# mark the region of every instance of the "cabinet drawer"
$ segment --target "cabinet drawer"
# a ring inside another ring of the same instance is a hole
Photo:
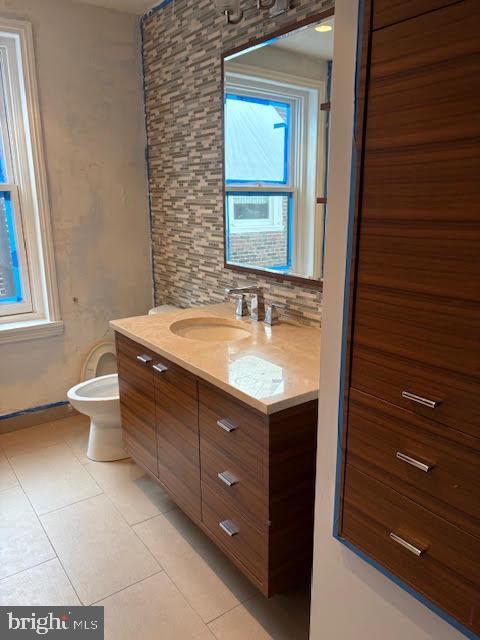
[[[201,454],[201,472],[202,482],[221,497],[225,503],[237,509],[256,525],[262,529],[267,525],[267,497],[265,484],[251,476],[238,461],[225,455],[207,439],[201,438],[200,444]]]
[[[347,465],[345,483],[342,535],[356,546],[379,562],[412,587],[469,627],[474,628],[473,622],[480,595],[480,540],[471,536],[383,484]],[[402,542],[411,547],[402,546]]]
[[[348,432],[348,463],[381,481],[470,533],[480,537],[480,441],[458,433],[446,427],[351,389]]]
[[[202,483],[202,519],[203,523],[224,548],[238,560],[258,579],[262,582],[266,580],[267,566],[267,555],[268,531],[261,532],[253,526],[247,519],[231,506],[227,505],[217,494],[210,490],[206,484]],[[236,535],[229,535],[222,527],[222,523],[225,528],[232,527]]]
[[[256,481],[263,483],[265,475],[264,470],[264,455],[267,437],[267,426],[266,417],[261,416],[238,403],[225,394],[199,382],[199,419],[201,440],[209,443],[225,456],[233,461]]]

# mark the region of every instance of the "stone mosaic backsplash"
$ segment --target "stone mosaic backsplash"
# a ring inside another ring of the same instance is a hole
[[[223,17],[216,12],[214,0],[173,0],[145,17],[142,25],[145,93],[155,299],[157,305],[169,303],[184,307],[223,301],[225,287],[255,283],[264,288],[266,301],[285,302],[287,314],[298,321],[313,324],[320,324],[322,295],[320,289],[224,269],[223,221],[222,120],[223,101],[221,93],[222,71],[222,54],[333,6],[332,0],[292,0],[292,10],[282,16],[270,18],[267,11],[258,12],[255,0],[243,0],[244,18],[239,25],[226,25]]]

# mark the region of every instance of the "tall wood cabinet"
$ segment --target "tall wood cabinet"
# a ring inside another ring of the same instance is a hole
[[[378,0],[366,3],[358,132],[359,171],[350,332],[348,393],[345,408],[346,428],[343,443],[343,495],[339,534],[471,631],[480,633],[480,9],[479,0]]]

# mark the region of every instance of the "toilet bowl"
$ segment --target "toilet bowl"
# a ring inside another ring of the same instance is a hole
[[[115,349],[112,343],[104,342],[95,346],[90,352],[83,367],[82,374],[83,381],[71,388],[67,394],[70,404],[79,412],[90,417],[90,430],[87,453],[87,457],[95,461],[112,461],[124,459],[129,457],[124,448],[122,440],[119,393],[118,374],[110,372],[116,369]],[[108,375],[94,376],[108,371]]]

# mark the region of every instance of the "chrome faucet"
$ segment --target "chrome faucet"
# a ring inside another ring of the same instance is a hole
[[[277,309],[286,307],[286,305],[282,303],[272,303],[267,306],[267,309],[265,315],[264,322],[266,325],[273,326],[279,322],[279,315]]]
[[[233,296],[237,297],[236,314],[237,319],[248,315],[248,307],[245,298],[246,294],[251,294],[252,298],[250,314],[250,319],[256,321],[263,320],[265,316],[265,311],[264,307],[263,294],[261,289],[255,285],[248,286],[224,289],[227,297]]]

